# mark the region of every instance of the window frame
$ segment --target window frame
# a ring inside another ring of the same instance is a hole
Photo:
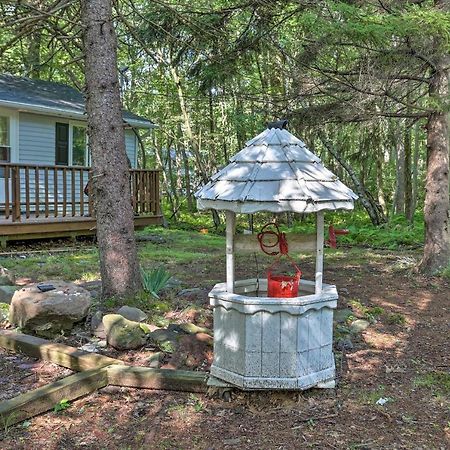
[[[7,108],[0,107],[0,116],[9,118],[8,136],[9,140],[9,149],[10,163],[16,163],[19,161],[18,156],[18,143],[19,131],[18,127],[19,119],[19,111],[11,110]]]
[[[55,139],[56,137],[56,123],[62,123],[68,125],[68,163],[67,167],[90,167],[91,164],[89,152],[88,145],[87,124],[85,122],[70,120],[55,120]],[[74,127],[80,128],[84,128],[86,132],[86,142],[84,156],[86,164],[82,166],[74,166],[73,161],[73,133]]]

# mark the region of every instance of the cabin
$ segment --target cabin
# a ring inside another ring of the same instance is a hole
[[[59,83],[6,75],[0,75],[0,244],[4,247],[8,241],[15,240],[84,235],[94,234],[96,226],[92,199],[86,186],[90,177],[90,156],[87,143],[85,102],[82,93],[70,86]],[[159,193],[159,170],[138,169],[138,156],[139,134],[151,131],[155,126],[154,122],[125,110],[123,114],[127,155],[130,162],[130,182],[136,227],[162,223]]]

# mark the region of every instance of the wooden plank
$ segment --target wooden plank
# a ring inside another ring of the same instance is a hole
[[[76,172],[74,168],[71,168],[71,213],[72,217],[75,216],[76,212],[76,202],[75,191],[76,187],[75,182],[75,176]]]
[[[83,170],[80,170],[80,216],[83,217],[84,215],[84,175]]]
[[[226,285],[228,294],[234,292],[235,277],[234,268],[234,236],[235,230],[236,214],[231,211],[225,211],[226,219]]]
[[[10,214],[10,191],[9,187],[10,179],[10,168],[11,167],[8,166],[4,167],[5,183],[5,218],[9,220]]]
[[[25,200],[26,218],[30,218],[30,180],[29,167],[25,167]]]
[[[34,175],[35,179],[35,217],[39,217],[40,199],[40,191],[39,168],[37,165],[34,169],[35,171]]]
[[[179,391],[190,392],[207,392],[207,384],[208,374],[204,372],[198,372],[178,370],[160,369],[153,369],[145,367],[136,367],[111,365],[107,368],[109,384],[118,386]]]
[[[47,340],[41,338],[6,330],[0,330],[0,347],[14,351],[23,353],[33,357],[45,360],[76,371],[82,371],[94,368],[102,367],[113,364],[123,364],[121,361],[98,354],[86,352],[79,349],[61,344],[53,343]]]
[[[65,217],[66,217],[67,209],[67,169],[65,168],[62,169],[63,179],[63,209],[62,216]]]
[[[319,211],[316,216],[316,234],[317,244],[316,257],[315,280],[315,294],[317,295],[322,292],[323,272],[323,258],[324,236],[324,211]]]
[[[57,217],[58,217],[58,170],[59,169],[55,168],[53,170],[53,174],[54,194],[54,216]]]
[[[48,167],[45,167],[44,172],[44,180],[45,200],[45,216],[46,218],[49,217],[49,176]]]
[[[290,255],[291,254],[316,251],[316,235],[309,235],[286,234],[288,245]],[[256,234],[251,234],[245,235],[235,235],[234,248],[236,252],[254,252],[258,253],[262,251]]]
[[[107,385],[108,383],[108,375],[106,369],[102,368],[98,368],[79,373],[74,374],[62,379],[29,392],[20,395],[12,399],[6,401],[0,402],[0,424],[4,427],[12,425],[34,416],[52,409],[63,399],[73,400],[88,394]]]
[[[13,222],[21,220],[21,207],[20,184],[20,170],[18,166],[13,166],[11,171],[12,179],[12,192],[13,212],[13,216],[12,218]]]

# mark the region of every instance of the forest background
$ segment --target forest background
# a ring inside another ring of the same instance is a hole
[[[325,165],[360,195],[357,211],[345,219],[352,232],[348,239],[380,246],[422,245],[425,230],[425,249],[421,266],[424,272],[435,272],[447,267],[450,254],[448,231],[448,121],[449,99],[448,93],[450,18],[448,1],[242,1],[158,1],[114,0],[114,22],[118,38],[118,69],[124,108],[149,118],[159,126],[150,133],[140,135],[139,165],[144,168],[161,167],[165,216],[176,226],[213,227],[221,229],[220,216],[210,217],[195,212],[194,192],[251,138],[263,130],[267,122],[280,118],[289,118],[289,130],[304,141],[310,149],[320,156]],[[3,0],[0,5],[0,71],[40,79],[63,82],[84,90],[84,48],[82,40],[81,2],[73,0],[30,0],[26,2]],[[308,218],[287,217],[300,227],[308,225]],[[333,222],[339,224],[339,217],[332,217]]]

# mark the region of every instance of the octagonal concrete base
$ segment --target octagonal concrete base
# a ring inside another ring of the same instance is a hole
[[[299,297],[291,298],[267,298],[267,279],[249,279],[235,282],[235,293],[231,294],[226,291],[225,283],[217,284],[210,293],[210,303],[214,309],[214,360],[210,371],[213,376],[246,390],[257,389],[273,389],[302,390],[316,386],[319,387],[332,386],[335,378],[335,367],[332,349],[333,311],[336,307],[338,297],[336,287],[324,284],[322,293],[318,295],[314,294],[314,282],[301,279]]]

